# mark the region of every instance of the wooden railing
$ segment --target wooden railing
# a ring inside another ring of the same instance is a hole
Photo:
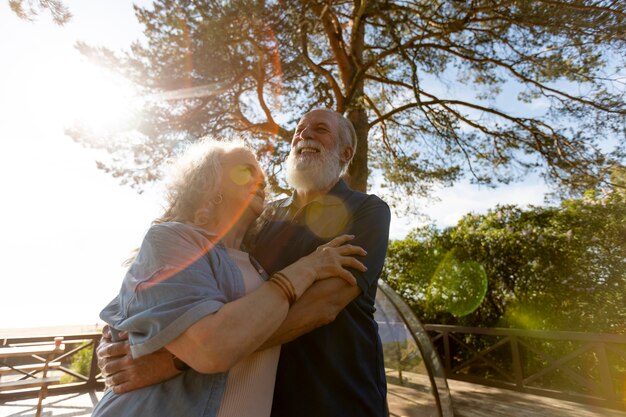
[[[104,384],[97,365],[95,350],[101,338],[101,333],[94,333],[68,334],[45,336],[8,338],[0,339],[0,347],[16,347],[21,345],[46,344],[54,343],[54,337],[62,336],[65,350],[51,358],[47,358],[37,355],[33,355],[27,360],[31,363],[44,362],[48,360],[52,362],[57,362],[61,365],[55,368],[54,372],[60,376],[60,384],[50,385],[47,389],[48,395],[52,395],[78,392],[91,389],[102,389]],[[22,371],[22,363],[6,358],[0,360],[0,367],[13,368],[14,372],[2,375],[3,380],[27,380],[41,377],[40,370]],[[39,396],[39,388],[20,390],[8,392],[0,392],[0,403],[21,398],[31,398]],[[87,361],[88,365],[86,370],[81,371],[76,368],[77,356],[82,356],[81,361]]]
[[[426,328],[439,355],[447,378],[465,381],[563,399],[596,404],[600,406],[626,410],[626,335],[567,332],[556,332],[493,328],[480,328],[427,324]],[[102,389],[104,385],[94,353],[101,337],[100,332],[77,334],[0,339],[0,347],[17,346],[36,343],[46,344],[53,343],[55,336],[62,336],[66,349],[54,358],[46,358],[33,355],[30,361],[52,361],[61,363],[54,371],[69,377],[61,378],[61,383],[48,387],[48,395],[71,393],[92,389]],[[0,392],[0,403],[16,399],[38,397],[39,389],[32,389],[12,392]],[[87,372],[78,372],[72,364],[74,357],[80,354],[84,355],[88,348],[92,350],[87,355],[89,366]],[[36,370],[10,377],[25,379],[38,377]],[[7,363],[5,358],[0,366],[11,366],[19,369],[20,363]]]
[[[427,324],[425,327],[442,360],[447,378],[514,390],[579,402],[592,403],[601,406],[626,410],[626,335],[568,332],[539,331],[497,328],[480,328]]]

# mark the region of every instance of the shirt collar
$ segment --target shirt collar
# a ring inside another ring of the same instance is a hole
[[[321,205],[329,206],[341,204],[342,197],[349,193],[350,190],[346,183],[341,179],[331,188],[327,194],[318,197],[311,202],[317,202],[323,204]],[[278,206],[282,208],[287,208],[291,207],[295,208],[295,197],[296,193],[294,192],[292,195],[284,200]]]
[[[192,223],[185,223],[176,221],[176,223],[180,223],[192,228],[193,229],[207,239],[215,243],[215,244],[222,245],[221,240],[218,241],[217,238],[219,237],[217,233],[210,231],[207,230],[203,228]]]

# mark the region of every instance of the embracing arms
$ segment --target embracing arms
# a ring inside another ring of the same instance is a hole
[[[213,314],[206,315],[194,323],[181,334],[165,346],[167,350],[201,373],[215,373],[227,370],[244,357],[258,349],[283,321],[289,309],[286,293],[272,279],[254,291],[234,301],[225,304]],[[176,375],[177,371],[173,365],[171,354],[162,350],[157,353],[138,358],[137,364],[128,357],[128,343],[111,343],[104,333],[103,341],[98,349],[99,364],[108,383],[115,392],[123,392],[159,382]],[[313,282],[331,277],[338,277],[349,286],[356,284],[356,280],[346,268],[363,271],[367,268],[353,256],[364,256],[365,252],[361,247],[345,244],[353,237],[344,235],[334,239],[281,271],[293,285],[294,294],[298,299]],[[141,374],[149,367],[148,373]]]
[[[350,268],[351,272],[357,279],[358,286],[349,285],[345,279],[333,278],[316,281],[288,311],[284,320],[275,330],[271,337],[263,342],[260,349],[288,342],[316,328],[329,323],[365,288],[375,284],[384,261],[387,247],[390,215],[388,206],[378,199],[355,214],[353,224],[349,232],[356,236],[350,243],[366,249],[367,254],[362,260],[367,269]],[[172,354],[164,350],[135,360],[130,358],[128,343],[110,343],[105,331],[103,341],[98,350],[98,363],[106,378],[107,385],[116,393],[124,392],[161,382],[175,376],[180,372],[176,369],[172,360]]]

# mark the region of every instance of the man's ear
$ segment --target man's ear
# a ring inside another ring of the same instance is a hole
[[[341,162],[345,164],[349,162],[351,159],[353,155],[354,150],[351,146],[346,146],[341,152],[340,154],[340,158]]]

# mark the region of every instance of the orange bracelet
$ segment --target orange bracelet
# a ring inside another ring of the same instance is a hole
[[[297,297],[293,285],[289,279],[281,273],[276,273],[269,277],[271,278],[267,281],[272,283],[282,290],[288,302],[290,307],[291,307],[296,300]]]
[[[290,279],[281,272],[280,271],[273,274],[273,275],[280,279],[288,285],[291,294],[293,298],[294,303],[297,299],[297,294],[294,286]]]

